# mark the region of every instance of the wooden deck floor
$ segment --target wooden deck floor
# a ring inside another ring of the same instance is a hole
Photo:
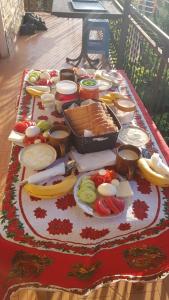
[[[20,37],[17,42],[13,55],[9,58],[0,60],[0,199],[2,199],[4,185],[5,183],[10,153],[11,145],[8,141],[8,136],[14,124],[16,116],[16,105],[18,92],[23,70],[26,68],[36,68],[40,69],[51,68],[59,68],[64,66],[66,56],[76,57],[80,53],[81,37],[81,20],[60,19],[48,14],[42,14],[42,16],[45,20],[48,28],[48,32],[43,32],[32,36],[24,37]],[[121,282],[114,284],[108,288],[104,288],[92,293],[87,297],[82,297],[66,293],[57,292],[53,293],[28,290],[21,290],[11,297],[11,300],[78,300],[82,299],[91,300],[169,300],[169,278],[162,281],[160,279],[158,282],[145,284],[141,288],[129,283]]]

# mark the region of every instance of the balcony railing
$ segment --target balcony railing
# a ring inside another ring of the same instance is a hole
[[[111,46],[111,51],[110,49],[112,63],[114,63],[116,67],[124,69],[147,108],[154,118],[155,122],[159,126],[162,133],[166,140],[169,142],[169,78],[169,37],[157,27],[146,17],[142,15],[131,5],[130,6],[129,16],[111,22],[112,39]],[[120,42],[120,34],[124,29],[126,33]],[[123,6],[116,1],[117,4],[121,10],[123,10]]]

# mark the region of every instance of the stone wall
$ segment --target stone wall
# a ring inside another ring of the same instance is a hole
[[[24,1],[22,0],[0,0],[0,6],[2,19],[3,25],[3,30],[4,30],[7,42],[7,44],[9,51],[9,56],[13,52],[15,48],[14,46],[18,32],[20,26],[22,21],[22,18],[24,14]]]

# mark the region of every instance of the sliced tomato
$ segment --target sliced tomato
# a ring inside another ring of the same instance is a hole
[[[95,201],[94,208],[97,213],[102,216],[107,216],[111,215],[111,211],[107,205],[106,204],[104,200],[104,198],[100,198],[102,197],[99,198]]]
[[[40,80],[36,81],[36,84],[39,85],[44,85],[44,86],[48,85],[48,80],[46,79],[38,79]]]
[[[46,138],[41,134],[38,135],[34,137],[27,137],[26,135],[23,142],[25,146],[32,145],[30,144],[35,144],[38,142],[36,141],[43,143],[47,142],[46,141]]]
[[[35,126],[36,124],[36,122],[35,121],[27,120],[23,120],[25,121],[21,121],[26,124],[27,124],[27,127],[31,126]]]
[[[26,128],[27,130],[28,125],[22,121],[19,121],[18,123],[17,121],[14,127],[14,130],[20,133],[25,133]]]
[[[105,197],[104,200],[107,206],[111,211],[114,215],[115,213],[115,215],[120,213],[121,211],[116,204],[114,200],[115,197],[109,196],[111,197]]]
[[[55,70],[53,70],[49,72],[50,76],[52,77],[56,77],[58,74],[59,73]]]
[[[114,202],[116,206],[117,206],[120,211],[120,212],[124,210],[125,204],[125,200],[121,198],[115,197],[114,198]]]

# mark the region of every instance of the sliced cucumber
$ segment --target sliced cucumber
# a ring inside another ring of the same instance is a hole
[[[96,199],[96,194],[93,190],[89,189],[81,189],[83,190],[79,190],[78,195],[80,200],[86,203],[93,203]]]

